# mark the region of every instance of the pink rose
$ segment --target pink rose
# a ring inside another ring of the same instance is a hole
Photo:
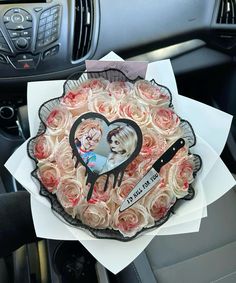
[[[168,184],[168,176],[170,168],[172,163],[170,162],[168,162],[168,163],[161,167],[159,174],[160,174],[161,179],[159,183],[159,186],[162,187],[162,188],[167,186]]]
[[[156,162],[157,158],[154,156],[149,156],[145,158],[144,159],[139,165],[138,168],[139,176],[143,177],[151,168],[154,163]]]
[[[44,135],[44,134],[39,136],[33,141],[34,147],[34,156],[39,160],[49,159],[49,161],[51,161],[53,153],[54,143],[50,136]]]
[[[147,171],[151,169],[152,166],[157,159],[155,156],[144,156],[140,154],[126,167],[125,171],[125,175],[130,176],[128,177],[133,177],[137,178],[137,180],[141,179],[147,172]]]
[[[102,78],[97,78],[99,79],[91,79],[84,81],[86,82],[81,83],[80,87],[82,88],[91,90],[93,94],[95,94],[99,93],[104,92],[106,88],[109,83],[110,82]]]
[[[147,127],[150,123],[151,122],[150,113],[148,107],[137,102],[138,101],[133,99],[129,99],[120,103],[119,110],[119,115],[121,118],[125,118],[133,120],[141,127]]]
[[[177,198],[181,198],[187,195],[188,193],[189,184],[193,182],[194,178],[193,177],[194,161],[194,157],[191,155],[184,157],[170,167],[168,175],[168,182],[170,186],[170,187]]]
[[[60,170],[62,176],[63,175],[73,175],[75,172],[75,162],[72,158],[72,151],[71,147],[69,143],[69,139],[68,137],[64,137],[57,145],[55,148],[55,160],[59,170]]]
[[[58,186],[56,193],[58,200],[65,210],[66,208],[68,213],[69,211],[73,218],[75,217],[76,211],[75,206],[76,208],[79,204],[84,198],[83,194],[82,193],[82,185],[76,180],[70,177],[64,177],[66,178],[62,178]]]
[[[133,176],[139,175],[139,165],[145,160],[144,156],[143,156],[139,154],[126,168],[125,170],[125,174],[130,177],[135,177]]]
[[[95,202],[94,200],[94,203],[88,203],[80,205],[78,209],[79,214],[77,216],[82,222],[83,223],[93,228],[102,229],[106,228],[109,226],[110,220],[110,211],[108,207],[105,202],[99,201],[101,202]]]
[[[178,150],[174,156],[171,160],[170,163],[175,163],[177,162],[184,157],[188,156],[188,152],[189,150],[187,146],[185,144],[185,146]]]
[[[106,201],[106,205],[108,206],[110,213],[111,217],[112,217],[119,206],[116,202],[113,201],[112,197],[110,197],[109,200]],[[114,191],[114,189],[111,194],[112,195]]]
[[[88,109],[87,104],[88,100],[89,90],[83,89],[85,88],[76,88],[78,89],[68,91],[61,99],[61,104],[71,111],[70,112],[74,115],[79,115],[87,111]]]
[[[57,167],[52,163],[46,162],[48,163],[42,163],[38,165],[38,169],[37,174],[43,185],[48,191],[52,193],[56,192],[58,184],[59,184],[60,180],[60,173]]]
[[[131,207],[127,209],[120,213],[119,208],[115,211],[115,212],[112,219],[112,225],[113,229],[118,230],[126,237],[130,237],[134,236],[137,232],[141,231],[144,227],[148,227],[153,225],[154,223],[153,219],[149,216],[145,208],[138,204],[136,204]]]
[[[168,163],[161,167],[160,172],[159,172],[161,177],[162,177],[160,184],[164,187],[168,184],[168,179],[169,171],[172,165],[174,164],[183,158],[188,156],[188,148],[189,147],[185,146],[178,150],[174,156]],[[169,144],[168,148],[170,146]]]
[[[154,108],[151,113],[152,119],[152,123],[157,132],[167,138],[178,138],[175,136],[181,136],[182,132],[181,128],[179,127],[180,125],[180,120],[179,118],[173,110],[169,108]]]
[[[71,125],[71,120],[72,116],[70,112],[64,107],[60,106],[56,107],[50,112],[50,113],[45,122],[47,127],[48,133],[52,135],[68,134],[69,133],[69,129]]]
[[[135,83],[135,89],[137,96],[142,100],[140,101],[144,102],[149,105],[153,105],[164,106],[168,106],[170,102],[170,95],[167,89],[163,87],[153,84],[151,82],[144,80],[140,80]]]
[[[168,183],[168,179],[169,171],[172,165],[177,162],[184,157],[188,156],[188,148],[189,147],[185,146],[183,147],[177,151],[173,158],[166,164],[163,166],[161,168],[159,173],[162,178],[160,182],[160,183],[164,188]]]
[[[98,95],[100,96],[95,96],[90,99],[89,102],[88,107],[89,111],[95,112],[99,113],[103,115],[109,120],[111,121],[116,119],[118,117],[117,112],[117,104],[114,98],[110,97],[106,95]]]
[[[97,201],[103,201],[105,202],[109,200],[111,191],[113,188],[113,183],[114,179],[110,175],[108,182],[106,190],[104,189],[105,187],[106,182],[107,178],[107,175],[103,175],[99,177],[94,185],[93,193],[91,198]]]
[[[121,187],[114,188],[116,189],[112,191],[112,197],[111,195],[112,200],[118,204],[121,204],[126,197],[127,197],[131,190],[135,187],[137,183],[137,179],[135,178],[124,178],[120,186]]]
[[[145,156],[148,157],[148,156],[152,156],[156,158],[160,157],[164,152],[167,148],[167,143],[165,138],[160,135],[159,135],[152,129],[145,129],[147,130],[143,130],[143,142],[142,147],[140,153]]]
[[[172,159],[166,164],[162,166],[160,171],[160,175],[162,178],[161,182],[164,187],[168,182],[168,176],[170,168],[173,164],[177,162],[184,157],[188,156],[188,148],[189,147],[185,146],[181,148],[176,152],[176,153]],[[169,148],[172,143],[171,143],[166,147]]]
[[[87,175],[86,174],[86,170],[85,166],[84,166],[80,163],[79,163],[77,168],[76,169],[76,174],[75,172],[76,178],[80,183],[81,183],[83,188],[87,187],[86,186]]]
[[[108,93],[117,100],[121,100],[128,97],[132,95],[133,90],[133,86],[131,83],[122,81],[117,81],[113,82],[112,81],[109,85],[108,83],[107,89]]]
[[[159,220],[165,216],[176,201],[176,198],[172,191],[168,187],[162,188],[158,185],[154,188],[148,193],[149,194],[145,197],[144,204],[147,209],[149,213],[154,219],[155,221]]]

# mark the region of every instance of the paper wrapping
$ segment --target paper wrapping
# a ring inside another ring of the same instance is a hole
[[[129,242],[121,242],[116,240],[98,239],[92,237],[85,231],[68,225],[61,221],[52,211],[49,200],[39,195],[39,183],[31,177],[31,172],[34,168],[34,163],[27,155],[27,141],[14,152],[5,165],[10,172],[23,187],[31,193],[31,207],[34,224],[37,236],[42,238],[66,240],[77,240],[102,264],[109,270],[115,274],[119,272],[134,260],[147,246],[155,236],[194,232],[198,232],[200,228],[201,219],[207,216],[207,206],[219,198],[235,185],[235,180],[222,161],[219,156],[226,142],[232,120],[232,116],[204,104],[182,96],[178,94],[176,83],[170,60],[164,60],[148,64],[146,79],[150,80],[154,79],[160,84],[167,86],[172,93],[175,112],[182,118],[188,120],[192,125],[197,137],[197,144],[190,150],[200,155],[203,161],[203,165],[200,173],[198,175],[194,187],[196,194],[193,200],[183,203],[165,224],[148,232]],[[62,95],[64,81],[46,81],[42,82],[32,82],[28,84],[28,111],[31,136],[35,136],[38,130],[40,119],[39,121],[38,110],[42,103],[48,100]],[[103,60],[123,60],[111,51]]]

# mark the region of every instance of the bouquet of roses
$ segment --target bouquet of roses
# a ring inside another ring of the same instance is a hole
[[[154,80],[150,81],[139,79],[132,81],[115,69],[96,73],[96,78],[91,78],[91,72],[86,78],[73,76],[64,84],[64,92],[62,96],[44,103],[39,110],[39,115],[41,123],[37,136],[29,141],[28,148],[29,156],[36,161],[36,168],[32,174],[40,181],[41,187],[40,193],[48,197],[51,201],[53,210],[70,224],[88,229],[92,234],[98,237],[106,237],[124,240],[131,239],[143,230],[161,225],[168,219],[178,199],[191,199],[194,195],[194,191],[191,185],[201,166],[201,160],[199,156],[191,153],[190,148],[195,145],[196,139],[191,125],[186,121],[181,119],[174,110],[170,90],[164,86],[157,84]],[[123,211],[119,208],[137,184],[152,167],[155,162],[181,137],[185,140],[185,144],[174,156],[170,161],[161,167],[160,173],[160,181],[147,193],[131,206]],[[91,182],[89,174],[96,178]],[[105,125],[104,120],[109,121],[109,126]],[[118,183],[117,179],[119,174],[122,175]],[[121,168],[117,175],[116,168]]]

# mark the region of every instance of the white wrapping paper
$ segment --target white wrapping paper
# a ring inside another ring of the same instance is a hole
[[[233,117],[218,110],[180,95],[178,93],[173,71],[169,60],[159,61],[148,65],[147,74],[146,78],[150,79],[154,78],[158,83],[165,85],[169,88],[173,96],[173,104],[178,115],[191,123],[197,136],[197,144],[192,150],[201,156],[203,162],[203,166],[195,185],[196,195],[194,199],[189,202],[184,202],[176,212],[164,225],[157,229],[152,230],[136,239],[126,243],[113,240],[95,239],[82,230],[67,225],[58,218],[52,211],[48,200],[39,195],[39,183],[31,177],[30,173],[34,168],[34,164],[31,159],[27,156],[26,149],[27,142],[17,149],[7,162],[6,167],[22,186],[26,188],[31,194],[31,204],[32,212],[36,233],[38,237],[54,239],[71,240],[79,240],[86,249],[102,264],[112,272],[116,274],[124,268],[136,258],[145,248],[148,245],[155,235],[162,235],[195,232],[199,231],[201,218],[207,216],[206,206],[220,197],[235,185],[235,181],[219,156],[225,144],[229,130],[232,118]],[[47,100],[62,95],[63,89],[63,81],[49,81],[45,82],[33,82],[28,84],[28,110],[31,136],[35,136],[37,132],[39,124],[38,110],[41,104]],[[111,53],[106,56],[105,60],[122,60],[117,55]]]

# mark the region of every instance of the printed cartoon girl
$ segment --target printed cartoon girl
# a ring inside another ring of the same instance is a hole
[[[91,169],[95,167],[96,163],[96,154],[94,151],[95,148],[99,142],[102,136],[102,128],[100,122],[92,119],[90,119],[81,123],[81,124],[77,129],[75,135],[75,143],[79,154],[87,166]]]
[[[134,152],[137,145],[137,135],[134,129],[131,127],[125,124],[125,125],[118,126],[110,131],[107,136],[107,141],[110,147],[111,152],[110,153],[107,159],[107,161],[103,169],[103,172],[109,171],[114,168],[116,167],[129,158],[130,155]]]

